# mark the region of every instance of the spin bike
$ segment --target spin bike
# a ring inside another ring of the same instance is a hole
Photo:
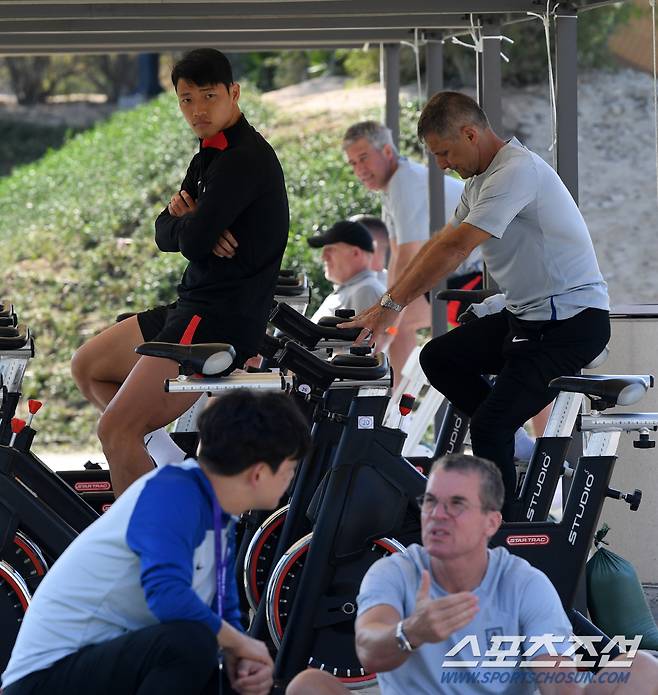
[[[314,532],[291,547],[274,569],[267,590],[269,626],[281,641],[274,674],[282,688],[296,673],[310,665],[326,669],[349,684],[368,679],[354,653],[353,628],[356,595],[364,572],[364,554],[377,555],[376,545],[380,539],[395,538],[405,546],[420,539],[419,511],[414,500],[424,489],[426,480],[398,456],[402,439],[397,432],[374,425],[372,430],[358,429],[359,418],[375,418],[385,405],[383,395],[361,393],[352,406],[348,422],[331,467],[331,471],[314,514]],[[523,556],[550,577],[572,619],[576,634],[598,634],[580,614],[571,610],[576,589],[605,497],[625,498],[633,508],[637,500],[635,494],[625,495],[607,489],[615,459],[614,452],[621,428],[640,432],[641,437],[658,426],[658,414],[602,416],[598,414],[580,418],[580,430],[596,428],[606,432],[604,446],[594,437],[576,468],[562,521],[558,525],[550,522],[504,524],[491,545],[505,544],[511,552]],[[600,378],[583,381],[557,380],[554,387],[606,398],[609,406],[627,389],[644,388],[636,378],[615,377],[610,382]]]

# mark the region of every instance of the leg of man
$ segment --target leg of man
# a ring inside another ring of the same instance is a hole
[[[399,376],[409,356],[417,344],[417,330],[430,326],[430,309],[425,297],[419,297],[404,309],[396,329],[396,334],[389,348],[389,357],[395,375]]]
[[[140,357],[133,350],[144,341],[136,315],[132,316],[108,328],[81,346],[74,355],[71,364],[72,375],[79,389],[85,398],[102,412],[114,397],[121,385],[137,362]]]
[[[296,676],[290,683],[285,691],[286,695],[347,695],[350,691],[340,683],[340,681],[325,671],[309,668]]]
[[[89,646],[60,660],[48,669],[31,674],[5,689],[5,695],[32,695],[38,693],[53,695],[76,693],[92,693],[96,695],[193,695],[210,693],[209,684],[214,678],[218,662],[216,637],[205,624],[189,621],[181,621],[164,624],[159,624],[129,633],[107,642]]]
[[[502,344],[509,330],[506,312],[501,312],[472,321],[430,341],[423,348],[420,355],[420,364],[431,385],[449,399],[457,409],[471,416],[490,392],[491,386],[482,375],[495,374],[503,367]]]
[[[529,418],[541,410],[556,395],[547,387],[550,380],[559,376],[574,374],[604,348],[609,336],[609,323],[606,312],[590,309],[568,320],[536,325],[514,319],[506,311],[471,322],[429,343],[421,354],[421,364],[431,384],[445,395],[459,409],[471,416],[470,428],[474,454],[494,461],[500,468],[505,486],[507,504],[512,499],[517,481],[513,460],[515,431]],[[489,373],[498,375],[492,389],[479,375]],[[507,505],[503,511],[504,518],[510,509]]]
[[[200,396],[196,394],[169,394],[164,391],[164,380],[178,377],[178,365],[173,361],[144,355],[138,361],[114,397],[101,416],[98,427],[98,435],[110,468],[114,493],[118,496],[136,479],[154,467],[144,444],[145,435],[171,422],[193,405]]]

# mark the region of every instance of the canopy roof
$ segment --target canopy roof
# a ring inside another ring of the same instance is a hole
[[[546,10],[546,0],[214,0],[210,1],[186,0],[167,2],[160,0],[114,0],[110,2],[97,0],[0,0],[0,55],[17,55],[84,52],[88,53],[169,51],[209,45],[232,51],[354,47],[369,42],[397,43],[422,38],[439,38],[447,34],[462,33],[482,24],[505,24],[527,19],[527,12],[539,13]],[[580,10],[611,3],[613,0],[578,0],[558,4]]]

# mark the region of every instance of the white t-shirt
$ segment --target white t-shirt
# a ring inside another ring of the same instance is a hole
[[[388,229],[390,236],[398,245],[415,241],[426,242],[430,237],[428,168],[423,164],[401,157],[396,170],[382,193],[382,218]],[[461,199],[464,183],[450,176],[444,176],[444,204],[446,222],[452,218]],[[454,271],[453,275],[461,275],[482,270],[482,258],[480,250],[476,248],[469,257]]]

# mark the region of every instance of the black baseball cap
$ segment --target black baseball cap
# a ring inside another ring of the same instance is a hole
[[[319,248],[327,245],[341,242],[358,247],[368,252],[374,252],[374,246],[373,239],[369,231],[365,226],[358,222],[344,220],[338,222],[325,232],[321,234],[308,238],[308,244],[314,248]]]

